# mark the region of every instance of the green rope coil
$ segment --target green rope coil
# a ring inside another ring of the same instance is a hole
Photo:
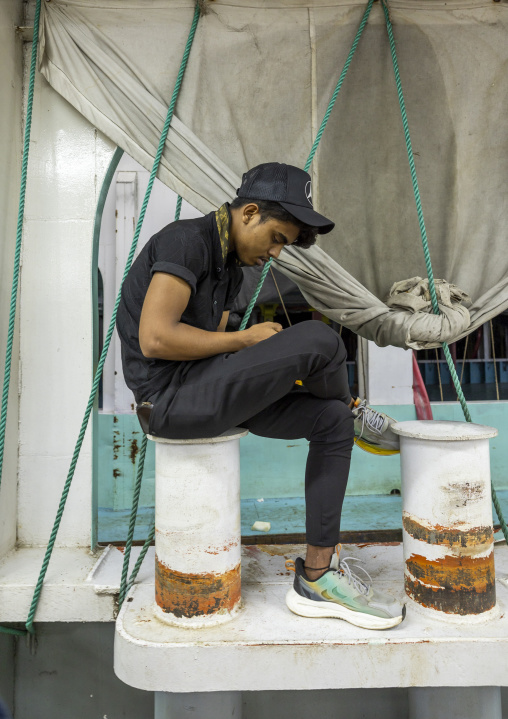
[[[416,205],[425,261],[429,284],[429,290],[434,314],[439,315],[440,313],[435,286],[434,276],[431,261],[421,199],[418,184],[408,122],[399,71],[392,25],[388,8],[386,2],[382,0],[382,5],[385,17],[396,84],[406,144],[412,182]],[[466,421],[473,422],[453,361],[448,344],[444,342],[442,347],[456,392],[464,414]],[[505,539],[508,544],[508,527],[504,519],[501,507],[494,487],[491,481],[492,499],[502,530]]]
[[[338,81],[329,103],[304,168],[307,172],[313,160],[335,104],[338,95],[362,34],[366,25],[374,0],[369,0],[349,53]],[[247,325],[266,277],[274,259],[270,258],[264,266],[257,285],[252,297],[247,307],[239,329],[243,330]]]
[[[115,327],[116,316],[121,297],[121,288],[132,264],[145,214],[166,141],[191,48],[200,14],[199,4],[197,2],[191,27],[163,129],[141,209],[129,254],[114,307],[110,323],[93,382],[88,402],[69,470],[48,545],[34,593],[26,625],[28,632],[34,633],[33,623],[45,576],[48,567],[78,459],[102,373],[107,354]]]

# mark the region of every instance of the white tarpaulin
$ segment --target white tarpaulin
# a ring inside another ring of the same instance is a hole
[[[508,226],[508,112],[508,2],[504,0],[391,0],[390,7],[435,276],[461,289],[453,292],[441,285],[442,318],[430,315],[428,302],[405,302],[399,289],[387,299],[392,285],[413,277],[411,295],[425,298],[418,280],[426,274],[382,7],[375,4],[312,166],[315,208],[336,221],[335,231],[319,239],[319,248],[284,250],[277,267],[298,284],[313,307],[376,343],[421,348],[457,339],[508,307],[508,253],[505,249]],[[201,17],[159,174],[160,179],[204,213],[234,197],[242,172],[261,162],[275,160],[303,166],[367,4],[356,0],[219,0],[207,3],[208,12]],[[146,168],[151,167],[192,19],[193,3],[188,0],[53,0],[44,4],[39,67],[52,86],[102,131]],[[473,299],[468,308],[464,293]]]

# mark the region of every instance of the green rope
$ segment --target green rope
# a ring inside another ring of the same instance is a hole
[[[9,393],[12,361],[12,354],[17,304],[24,213],[31,128],[36,66],[38,46],[41,0],[37,0],[35,12],[27,104],[25,126],[19,201],[15,250],[13,275],[7,337],[5,366],[0,419],[0,486],[2,478]],[[26,634],[26,631],[0,626],[0,633],[19,635]]]
[[[134,583],[140,569],[143,561],[150,546],[154,539],[155,533],[155,524],[153,523],[150,530],[137,561],[136,562],[126,587],[125,597]]]
[[[136,479],[133,496],[129,527],[126,543],[123,562],[120,588],[119,599],[119,606],[123,603],[126,591],[128,569],[138,509],[139,501],[144,465],[147,443],[147,436],[143,435],[142,443],[138,457],[138,463]]]
[[[25,636],[28,634],[27,633],[26,629],[17,629],[10,627],[0,626],[0,634],[9,634],[17,636]]]
[[[128,582],[127,580],[128,570],[133,540],[143,474],[147,442],[147,438],[144,434],[138,460],[137,475],[133,495],[133,500],[131,510],[129,528],[126,543],[123,561],[119,598],[118,602],[120,609],[130,588],[133,584],[136,578],[147,550],[154,536],[155,532],[154,526],[149,532],[149,536],[133,569]],[[182,204],[182,197],[178,195],[175,211],[175,221],[179,221]]]
[[[374,0],[369,0],[349,53],[340,76],[333,93],[305,165],[304,170],[308,171],[315,155],[334,106],[338,95],[364,29],[366,25]],[[239,329],[241,330],[245,329],[265,280],[273,261],[271,257],[264,266],[257,285],[252,297],[247,307]]]
[[[421,200],[420,196],[408,123],[399,71],[392,25],[388,8],[385,0],[381,0],[385,17],[396,84],[404,132],[413,188],[415,199],[424,255],[429,284],[429,290],[434,314],[440,314],[435,285]],[[466,421],[473,422],[469,410],[451,355],[448,344],[444,342],[442,346],[454,386],[464,414]],[[491,481],[492,499],[502,530],[505,539],[508,544],[508,527],[504,519],[495,488]]]
[[[161,137],[137,223],[129,254],[114,307],[110,323],[95,375],[85,413],[67,477],[62,494],[58,510],[33,597],[26,625],[28,632],[34,633],[33,623],[45,576],[49,563],[74,474],[75,469],[101,377],[106,357],[115,327],[116,316],[121,297],[121,288],[132,264],[153,184],[156,177],[181,85],[200,14],[199,6],[197,2],[192,24],[187,41]]]
[[[8,326],[5,367],[0,420],[0,483],[2,476],[9,390],[11,371],[13,342],[15,325],[22,239],[24,212],[31,127],[36,65],[37,57],[41,0],[37,0],[35,13],[27,103],[23,150],[20,191],[14,262],[14,266]]]

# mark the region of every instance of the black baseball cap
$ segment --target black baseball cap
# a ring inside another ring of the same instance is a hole
[[[312,195],[312,184],[310,175],[306,171],[294,166],[273,162],[260,164],[243,174],[241,186],[237,191],[238,197],[248,199],[274,201],[280,204],[297,219],[306,224],[317,228],[319,234],[327,234],[334,228],[335,223],[313,210]]]

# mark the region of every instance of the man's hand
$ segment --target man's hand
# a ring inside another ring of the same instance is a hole
[[[247,329],[240,332],[241,335],[246,347],[252,346],[282,331],[282,324],[271,322],[266,322],[254,325]]]

